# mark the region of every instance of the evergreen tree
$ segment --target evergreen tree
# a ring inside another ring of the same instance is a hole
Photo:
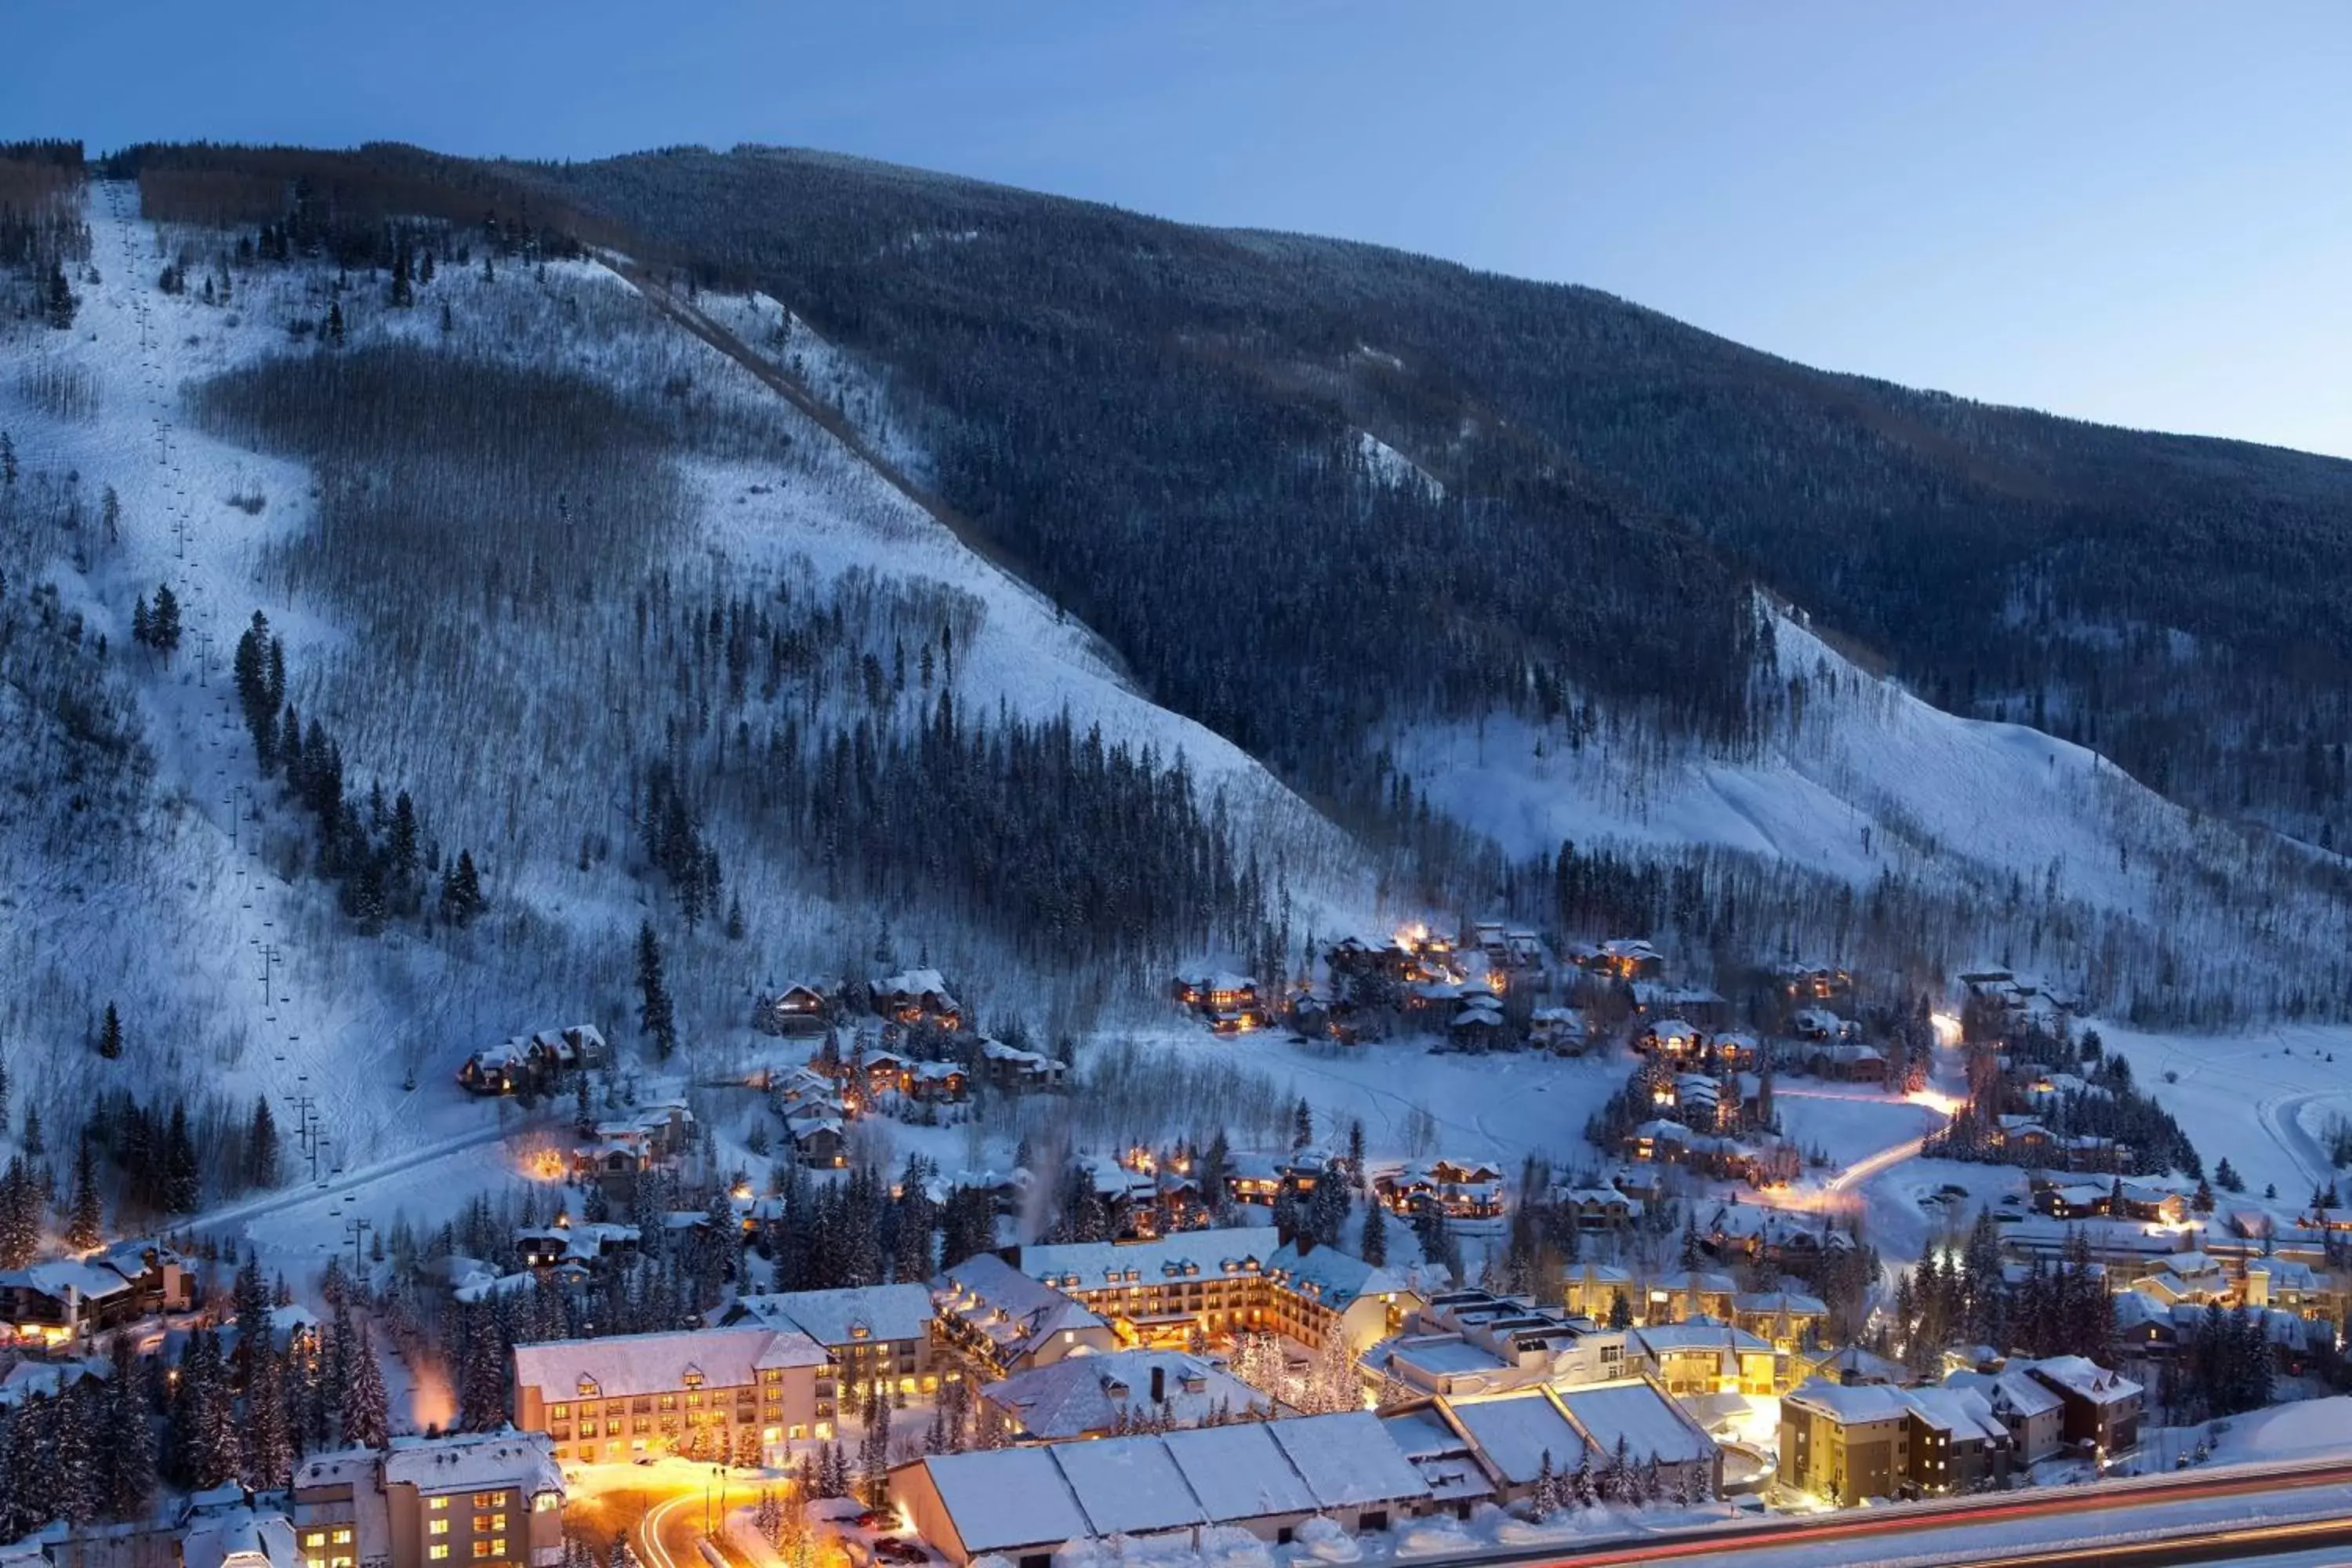
[[[168,584],[159,584],[149,623],[149,645],[167,658],[177,650],[183,639],[181,613],[176,598]]]
[[[245,1439],[244,1452],[246,1485],[256,1490],[283,1489],[290,1479],[296,1449],[284,1384],[286,1362],[274,1346],[274,1334],[267,1328],[259,1344],[240,1344],[247,1355]]]
[[[674,1054],[677,1043],[674,1012],[663,976],[663,958],[658,940],[649,919],[642,921],[637,942],[637,977],[641,996],[639,1023],[658,1060],[667,1061]]]
[[[1360,1241],[1360,1253],[1364,1262],[1377,1267],[1385,1265],[1387,1255],[1385,1205],[1375,1196],[1367,1200]]]
[[[163,1142],[161,1178],[163,1207],[173,1214],[194,1214],[201,1205],[201,1173],[188,1122],[184,1102],[176,1099],[172,1105]]]
[[[344,342],[346,331],[345,322],[339,301],[331,301],[326,325],[326,338],[331,344],[340,347]]]
[[[61,264],[54,259],[50,267],[45,299],[45,317],[51,329],[62,331],[70,330],[74,322],[79,302],[70,289]]]
[[[350,1374],[344,1381],[341,1417],[342,1440],[347,1444],[374,1447],[383,1447],[389,1436],[387,1390],[368,1330],[361,1330]]]
[[[105,1059],[119,1059],[122,1054],[123,1045],[122,1028],[116,1005],[111,1000],[107,1004],[102,1018],[99,1042],[99,1054]]]
[[[103,1203],[99,1191],[95,1152],[89,1132],[85,1129],[78,1142],[70,1214],[65,1239],[68,1248],[84,1253],[100,1247],[103,1239]]]
[[[38,1186],[22,1153],[12,1155],[0,1182],[0,1268],[22,1268],[30,1263],[37,1253],[40,1240],[42,1206]]]
[[[257,1096],[247,1134],[246,1152],[246,1174],[247,1186],[265,1190],[276,1187],[279,1183],[281,1152],[274,1116],[266,1093]]]

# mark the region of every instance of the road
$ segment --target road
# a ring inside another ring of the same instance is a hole
[[[1617,1568],[1638,1563],[1671,1563],[1744,1568],[1837,1568],[1838,1564],[1887,1562],[1946,1565],[1973,1564],[2233,1562],[2263,1553],[2352,1542],[2352,1461],[2331,1460],[2314,1465],[2197,1471],[2056,1490],[2002,1494],[1676,1533],[1622,1536],[1585,1545],[1514,1550],[1451,1560],[1451,1563],[1514,1564],[1526,1568]]]

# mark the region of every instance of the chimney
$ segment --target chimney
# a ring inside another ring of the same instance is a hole
[[[1165,1384],[1165,1369],[1163,1363],[1154,1363],[1150,1369],[1150,1400],[1155,1405],[1165,1403],[1166,1398]]]

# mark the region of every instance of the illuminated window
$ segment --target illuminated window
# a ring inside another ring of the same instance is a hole
[[[472,1544],[472,1556],[477,1559],[488,1558],[491,1554],[492,1543],[487,1540],[477,1540]]]
[[[501,1532],[507,1528],[507,1515],[502,1512],[486,1516],[478,1520],[476,1526],[477,1531]]]
[[[505,1539],[500,1538],[491,1541],[492,1555],[502,1558],[507,1554],[507,1542]]]
[[[437,1543],[429,1547],[428,1559],[432,1561],[443,1561],[448,1557],[450,1548],[445,1543]]]
[[[449,1499],[445,1496],[437,1496],[429,1499],[427,1502],[428,1510],[432,1511],[443,1511],[447,1509]]]
[[[318,1547],[325,1544],[325,1532],[315,1531],[306,1533],[304,1543],[306,1547]]]
[[[551,1418],[560,1420],[568,1418],[570,1406],[566,1404],[558,1404],[551,1406],[550,1412]]]
[[[428,1533],[435,1536],[446,1535],[449,1530],[449,1521],[446,1518],[431,1520],[428,1524]]]
[[[535,1494],[532,1502],[533,1512],[555,1511],[560,1508],[562,1500],[560,1494],[551,1491]]]
[[[332,1531],[331,1540],[334,1544],[344,1545],[352,1543],[354,1532],[349,1528],[340,1528]]]
[[[487,1492],[476,1492],[471,1499],[472,1506],[477,1510],[486,1510],[504,1507],[508,1500],[508,1493],[502,1490]]]

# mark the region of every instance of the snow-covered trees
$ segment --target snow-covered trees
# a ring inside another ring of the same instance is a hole
[[[662,948],[650,919],[642,921],[636,942],[636,975],[640,999],[637,1022],[658,1059],[666,1061],[676,1052],[677,1034],[673,1005],[664,978]]]

